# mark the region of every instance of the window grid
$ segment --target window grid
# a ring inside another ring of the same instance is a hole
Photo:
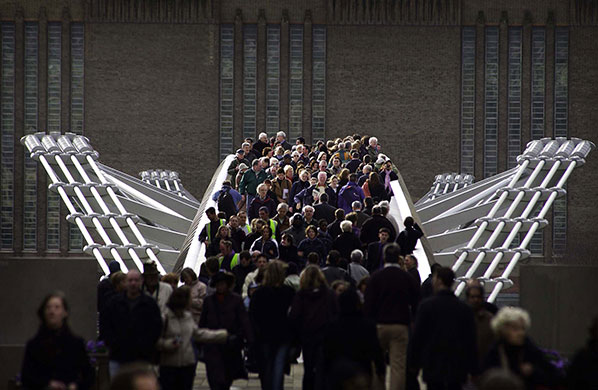
[[[484,178],[489,177],[498,173],[498,101],[499,55],[499,27],[486,27],[485,32],[485,95],[484,110],[485,114],[484,135]]]
[[[1,26],[2,54],[1,77],[0,87],[1,117],[0,121],[1,131],[0,183],[1,187],[0,214],[0,251],[12,251],[14,239],[13,235],[14,219],[14,170],[15,158],[14,141],[15,133],[14,112],[15,100],[14,96],[15,90],[15,25],[11,22],[3,22]]]
[[[83,134],[84,128],[84,28],[83,23],[71,23],[71,97],[70,108],[71,106],[70,130],[77,134]],[[74,224],[70,224],[69,237],[69,250],[73,252],[81,252],[83,249],[83,237],[78,227]]]
[[[290,25],[290,41],[289,98],[289,139],[293,140],[302,135],[303,90],[303,25]]]
[[[545,135],[545,40],[545,27],[532,27],[531,60],[531,140],[542,139]],[[539,231],[534,234],[530,243],[530,250],[533,254],[542,255],[544,246],[543,231]]]
[[[244,42],[243,63],[243,138],[251,137],[255,139],[256,133],[257,88],[257,25],[253,24],[247,24],[243,26],[243,38]]]
[[[460,172],[468,174],[474,174],[474,154],[475,146],[474,142],[475,130],[475,49],[476,31],[475,27],[463,27],[462,32],[462,47],[461,92],[461,161]]]
[[[31,134],[37,131],[38,123],[38,24],[35,22],[25,22],[24,63],[24,130],[25,134]],[[23,217],[23,251],[35,251],[37,248],[37,163],[32,159],[28,153],[25,153],[24,160],[24,194]]]
[[[327,43],[326,26],[322,25],[314,25],[312,37],[313,41],[312,62],[312,143],[325,139],[325,134],[326,90],[326,63]]]
[[[280,128],[280,25],[273,25],[271,24],[267,26],[267,53],[266,86],[266,132],[269,136],[273,136]]]
[[[61,132],[61,26],[61,22],[50,22],[47,27],[48,29],[48,66],[47,107],[47,131]],[[60,198],[58,194],[48,190],[47,205],[47,250],[51,252],[59,251],[60,247]]]
[[[554,121],[554,133],[555,137],[568,137],[568,62],[569,40],[569,31],[567,27],[557,27],[555,31],[555,74]],[[553,213],[553,253],[559,255],[565,254],[567,243],[567,198],[563,197],[556,200],[554,204]]]
[[[510,27],[508,34],[508,59],[509,63],[508,72],[508,168],[514,168],[517,164],[516,158],[521,152],[521,108],[522,46],[522,27]]]
[[[233,144],[234,82],[234,25],[230,24],[223,24],[220,28],[220,141],[219,145],[220,151],[220,158],[222,159],[233,152]]]

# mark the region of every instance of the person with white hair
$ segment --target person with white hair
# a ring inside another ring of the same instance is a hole
[[[345,220],[340,223],[341,231],[340,235],[334,239],[333,243],[332,248],[340,252],[342,258],[349,261],[351,256],[351,252],[356,249],[361,249],[361,244],[359,238],[353,231],[352,221]]]
[[[376,161],[378,157],[380,148],[378,143],[378,139],[375,137],[370,137],[369,140],[369,144],[367,148],[367,151],[372,161]]]
[[[364,185],[370,174],[373,170],[373,169],[372,165],[368,164],[367,164],[363,166],[361,173],[361,175],[359,176],[357,184],[361,187]]]
[[[291,150],[292,146],[286,139],[286,135],[284,131],[278,131],[276,135],[276,142],[280,143],[281,146],[286,150]]]
[[[499,368],[510,371],[520,377],[524,382],[527,390],[542,387],[550,387],[557,385],[563,380],[554,367],[550,364],[545,355],[531,340],[527,334],[531,326],[531,321],[528,312],[521,308],[515,307],[502,307],[491,321],[491,326],[498,340],[488,353],[483,364],[484,371],[494,368]]]
[[[359,249],[354,249],[350,255],[350,262],[347,268],[348,273],[350,277],[354,280],[357,285],[364,277],[369,276],[369,272],[363,265],[364,256],[363,252]]]
[[[360,230],[365,221],[371,217],[362,211],[363,207],[362,202],[358,201],[354,201],[352,204],[352,212],[356,214],[357,218],[357,226]]]
[[[257,142],[256,141],[253,147],[254,151],[255,150],[258,157],[263,155],[263,152],[264,148],[269,147],[271,146],[269,142],[268,137],[266,133],[263,132],[259,134]]]

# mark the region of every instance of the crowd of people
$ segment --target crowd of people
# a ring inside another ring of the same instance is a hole
[[[113,390],[133,389],[139,380],[151,388],[192,390],[198,361],[205,363],[208,383],[213,390],[229,389],[235,379],[247,378],[250,370],[258,373],[263,390],[284,388],[284,375],[297,360],[304,363],[303,389],[383,389],[388,371],[390,389],[419,389],[419,373],[429,389],[518,389],[557,388],[566,384],[564,374],[555,368],[526,334],[530,326],[529,316],[523,309],[507,307],[500,310],[484,301],[484,286],[476,280],[469,281],[464,302],[453,294],[454,271],[436,264],[422,283],[414,250],[423,232],[411,216],[402,221],[403,231],[389,215],[392,181],[398,178],[396,167],[382,152],[376,138],[356,135],[308,147],[300,137],[292,146],[281,131],[272,139],[261,133],[257,141],[246,139],[228,170],[228,179],[212,198],[218,206],[205,210],[209,221],[198,236],[205,246],[206,259],[198,273],[190,268],[160,276],[155,263],[146,263],[142,274],[134,269],[122,274],[118,262],[110,262],[110,273],[98,286],[99,337],[108,347]],[[49,295],[38,311],[42,323],[39,333],[27,346],[21,379],[26,388],[88,389],[93,377],[81,340],[71,333],[67,324],[68,306],[62,294]],[[589,388],[596,385],[596,329],[571,382]],[[157,375],[138,362],[158,367]]]

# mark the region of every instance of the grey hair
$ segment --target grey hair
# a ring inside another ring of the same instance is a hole
[[[352,230],[352,222],[347,220],[345,220],[340,223],[341,231],[344,232],[351,232]]]
[[[530,328],[531,324],[531,320],[529,315],[527,311],[521,308],[508,306],[500,309],[493,319],[491,321],[491,326],[493,330],[496,334],[500,333],[504,326],[509,323],[520,322],[522,323],[526,331]]]
[[[311,210],[313,212],[315,212],[315,210],[312,206],[308,205],[306,206],[304,206],[303,209],[304,211]]]
[[[288,210],[289,208],[287,204],[281,202],[277,207],[277,211],[281,211],[279,210],[284,209]]]
[[[360,262],[362,261],[364,256],[362,251],[360,249],[356,249],[351,252],[350,257],[352,262]]]
[[[354,209],[361,210],[362,208],[362,203],[359,201],[354,201],[352,204],[352,209]]]

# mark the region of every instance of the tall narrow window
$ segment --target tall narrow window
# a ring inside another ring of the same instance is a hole
[[[77,134],[83,134],[84,128],[84,24],[76,22],[71,24],[71,97],[70,108],[71,106],[70,130]],[[74,224],[70,224],[69,245],[69,250],[76,252],[82,251],[83,245],[83,237],[78,227]]]
[[[243,134],[244,138],[248,137],[255,138],[256,134],[256,120],[257,98],[257,25],[253,24],[248,24],[243,26],[243,45],[244,49],[243,58]]]
[[[569,38],[569,32],[567,27],[557,27],[555,33],[555,64],[554,69],[555,73],[554,78],[554,133],[555,137],[568,137],[568,60]],[[567,197],[556,200],[554,204],[553,219],[554,223],[553,228],[553,252],[556,254],[562,254],[566,251],[567,239]]]
[[[540,139],[545,136],[545,27],[532,27],[531,58],[531,127],[530,131],[532,140]],[[529,250],[534,254],[543,254],[544,239],[543,238],[543,230],[535,233],[530,242]]]
[[[475,146],[474,142],[475,126],[475,51],[476,31],[475,27],[463,27],[462,32],[462,42],[461,97],[461,160],[460,169],[461,173],[474,174],[474,154]]]
[[[47,27],[48,29],[48,69],[47,76],[48,80],[47,91],[47,131],[52,132],[61,132],[61,26],[61,22],[50,22]],[[47,247],[48,251],[55,252],[60,250],[60,198],[58,194],[49,190],[47,201]]]
[[[224,24],[220,26],[220,140],[219,144],[220,154],[220,160],[233,152],[233,125],[234,77],[234,25],[230,24]]]
[[[485,115],[484,132],[484,177],[489,177],[497,174],[498,168],[498,107],[499,49],[499,27],[486,27],[485,32],[485,96],[484,111]]]
[[[508,34],[508,59],[509,63],[508,70],[508,157],[508,168],[516,167],[517,163],[516,158],[521,152],[521,110],[522,56],[522,27],[510,27]]]
[[[290,46],[289,99],[289,125],[288,138],[293,140],[302,135],[303,90],[303,25],[290,25]]]
[[[324,140],[325,136],[325,123],[326,101],[326,45],[327,41],[326,34],[326,25],[314,25],[312,37],[313,41],[312,78],[312,143],[320,140]]]
[[[273,136],[280,128],[280,39],[280,25],[275,25],[271,24],[267,26],[267,46],[266,91],[266,132],[269,136]]]
[[[1,187],[0,191],[1,197],[0,203],[1,207],[0,214],[0,251],[12,251],[14,238],[13,234],[14,220],[14,176],[15,154],[14,146],[15,128],[14,118],[15,102],[15,25],[11,22],[1,22],[2,55],[0,91],[1,111],[0,123],[1,131],[0,183]]]
[[[38,24],[35,22],[25,22],[24,65],[24,128],[25,134],[36,133],[38,126]],[[23,221],[23,247],[24,251],[35,251],[37,248],[37,164],[26,151],[24,165],[24,190]]]

